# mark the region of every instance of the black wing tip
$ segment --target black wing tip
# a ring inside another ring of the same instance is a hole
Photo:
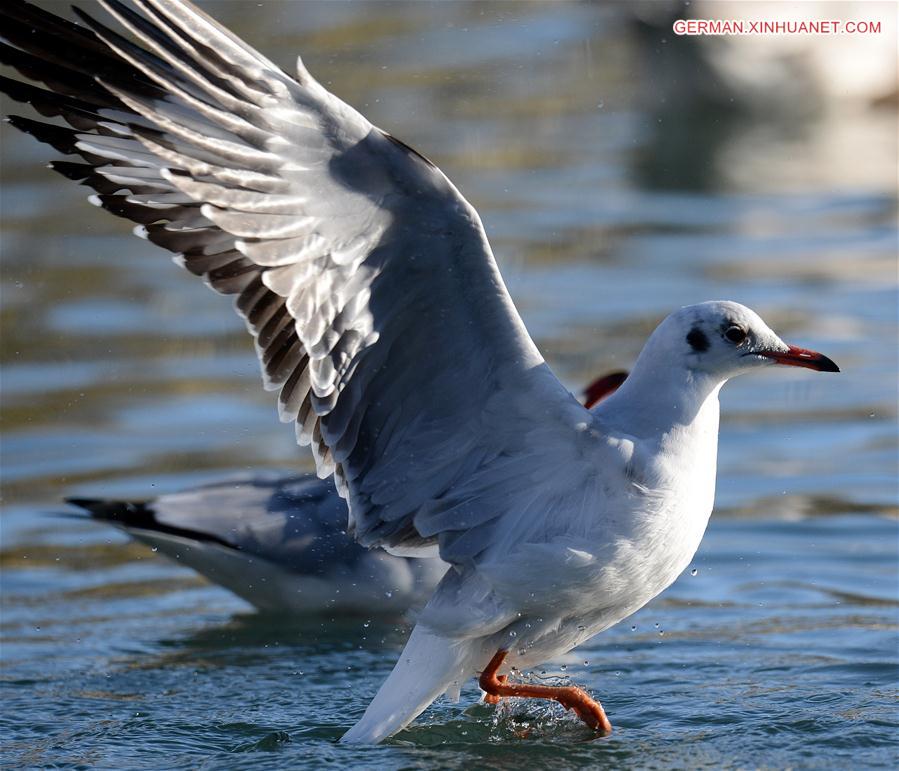
[[[31,122],[35,122],[30,119],[14,114],[10,114],[3,117],[4,122],[13,126],[21,131],[25,131],[30,121]]]
[[[77,152],[74,146],[76,141],[76,132],[71,129],[35,120],[11,113],[5,120],[16,129],[32,136],[39,141],[49,145],[63,154],[71,155]]]
[[[80,508],[88,512],[92,518],[105,521],[112,521],[128,525],[136,525],[141,524],[145,526],[153,521],[154,513],[144,502],[120,501],[97,498],[66,497],[64,501],[69,504]]]
[[[71,497],[64,498],[64,502],[84,509],[90,511],[97,505],[102,502],[102,499]]]
[[[203,543],[213,543],[229,549],[239,550],[239,547],[217,535],[187,527],[182,527],[157,521],[156,512],[151,502],[113,500],[94,498],[66,497],[64,502],[83,509],[90,515],[91,519],[118,526],[127,531],[133,529],[161,533]]]
[[[75,162],[56,160],[46,163],[46,167],[62,175],[71,180],[80,182],[87,179],[93,173],[93,169],[90,165]]]
[[[27,102],[27,95],[37,88],[24,81],[2,75],[0,75],[0,91],[16,101]]]

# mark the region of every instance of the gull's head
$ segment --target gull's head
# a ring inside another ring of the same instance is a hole
[[[645,353],[650,358],[666,358],[669,366],[679,364],[691,373],[707,375],[717,381],[722,382],[736,375],[761,367],[775,365],[803,367],[819,371],[838,372],[839,368],[831,359],[819,353],[787,344],[754,311],[738,303],[729,301],[711,301],[682,308],[666,318],[653,334],[646,346]]]

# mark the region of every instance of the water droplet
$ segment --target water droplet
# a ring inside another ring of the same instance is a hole
[[[509,632],[509,636],[510,638],[514,638],[517,637],[517,632],[513,630],[510,630]]]
[[[158,552],[158,547],[155,546],[151,548],[151,551],[155,553],[156,552]]]
[[[364,629],[365,628],[367,628],[370,626],[371,622],[370,620],[366,620],[363,624]]]
[[[695,576],[698,575],[698,569],[694,568],[690,571],[691,576]]]
[[[392,598],[393,594],[391,591],[387,591],[386,593],[385,591],[385,597],[389,598],[388,599]]]
[[[632,625],[631,627],[631,631],[636,631],[637,627],[636,625]]]
[[[600,100],[597,105],[598,110],[599,109],[603,109],[604,105],[604,101],[602,100]]]
[[[584,660],[583,664],[584,666],[588,666],[589,665],[589,661],[588,660]]]
[[[566,671],[567,669],[567,665],[563,664],[560,667],[561,671]]]
[[[577,627],[577,631],[585,631],[586,627],[583,625],[578,625]]]
[[[660,626],[660,624],[659,623],[655,623],[654,626],[657,630]]]
[[[665,631],[660,629],[658,633],[660,635],[658,636],[663,636]]]

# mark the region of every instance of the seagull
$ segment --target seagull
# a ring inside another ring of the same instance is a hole
[[[395,615],[423,607],[449,566],[438,557],[405,557],[392,555],[381,549],[366,549],[345,532],[348,510],[330,478],[321,480],[314,475],[257,472],[199,486],[143,502],[69,497],[67,502],[88,512],[92,519],[116,527],[133,538],[239,596],[263,612],[308,615],[334,614]],[[583,392],[584,406],[591,407],[614,392],[628,373],[618,370],[592,381]]]
[[[264,612],[298,615],[395,615],[423,606],[449,566],[438,557],[420,558],[394,556],[381,549],[365,549],[346,534],[347,504],[338,494],[331,479],[320,480],[313,474],[255,473],[171,493],[146,502],[70,498],[66,501],[87,511],[94,520],[117,527],[133,538],[222,586]]]
[[[450,567],[422,611],[391,674],[342,742],[376,744],[406,727],[442,693],[454,697],[472,676],[492,701],[512,696],[553,699],[574,712],[598,735],[612,731],[601,703],[579,688],[514,683],[509,674],[562,654],[627,617],[669,586],[688,565],[705,531],[714,500],[720,388],[733,376],[779,365],[838,372],[825,355],[786,344],[753,310],[732,301],[709,301],[674,310],[651,334],[626,380],[615,393],[588,411],[556,378],[532,341],[503,282],[478,213],[433,162],[372,124],[316,81],[300,60],[292,77],[189,2],[176,0],[100,0],[127,35],[76,9],[81,26],[17,0],[5,0],[2,9],[3,60],[47,88],[5,79],[1,88],[43,115],[62,117],[71,128],[10,116],[11,124],[81,161],[54,161],[53,169],[96,190],[93,202],[138,224],[136,233],[177,254],[179,263],[220,292],[231,295],[254,340],[266,388],[277,392],[280,418],[294,425],[299,443],[311,446],[319,476],[330,477],[348,505],[348,530],[361,545],[404,554],[438,554]]]

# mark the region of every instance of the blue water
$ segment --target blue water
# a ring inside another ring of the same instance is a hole
[[[568,678],[600,697],[617,730],[595,742],[573,718],[536,704],[499,711],[479,704],[473,682],[457,704],[439,702],[411,728],[379,748],[346,748],[333,742],[357,718],[391,667],[408,629],[401,620],[352,618],[292,620],[257,615],[241,601],[110,530],[55,514],[64,495],[149,496],[254,468],[310,468],[260,387],[249,340],[225,301],[173,266],[165,254],[131,237],[127,225],[84,203],[82,190],[42,168],[53,152],[2,128],[2,444],[2,610],[0,758],[4,767],[225,768],[345,767],[894,768],[899,757],[897,451],[896,109],[867,96],[807,89],[808,105],[777,98],[778,83],[763,83],[769,102],[748,98],[751,87],[702,94],[706,42],[663,35],[643,44],[627,7],[573,3],[208,3],[214,13],[288,70],[298,50],[315,75],[372,119],[436,161],[480,210],[511,293],[547,361],[574,391],[595,374],[631,365],[647,333],[672,307],[724,297],[751,304],[787,341],[826,352],[843,367],[840,376],[781,370],[735,380],[724,390],[716,515],[694,564],[669,591],[627,621],[531,676]],[[896,13],[882,4],[865,6],[873,13]]]

